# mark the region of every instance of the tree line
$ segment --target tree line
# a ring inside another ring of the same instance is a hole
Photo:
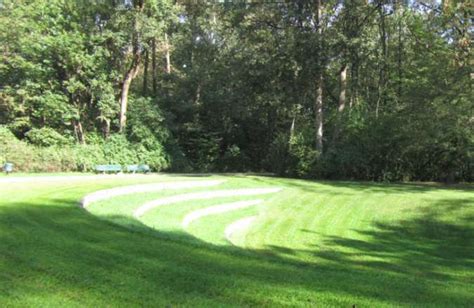
[[[417,180],[471,181],[474,177],[474,115],[471,41],[473,8],[468,1],[342,0],[248,1],[97,0],[2,0],[0,4],[0,88],[0,124],[17,138],[37,148],[84,147],[114,143],[117,152],[139,150],[134,159],[148,160],[160,156],[155,169],[166,168],[177,171],[266,171],[288,176],[340,179],[358,179],[384,181]],[[99,160],[115,160],[114,155],[102,155]]]

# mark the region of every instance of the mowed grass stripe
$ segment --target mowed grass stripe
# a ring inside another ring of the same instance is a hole
[[[87,195],[82,198],[81,203],[82,207],[86,208],[89,204],[108,199],[116,197],[120,197],[125,195],[149,193],[157,192],[165,190],[178,190],[216,186],[222,184],[224,180],[212,180],[206,181],[184,181],[164,182],[141,184],[125,186],[114,188],[96,191]]]
[[[194,187],[196,188],[191,188],[175,190],[166,190],[155,192],[133,194],[133,195],[118,196],[92,203],[87,210],[96,215],[106,218],[115,220],[121,216],[132,217],[134,211],[145,203],[157,199],[166,198],[182,194],[194,193],[206,191],[206,187]],[[236,181],[230,178],[218,186],[221,189],[238,189],[243,187],[241,181]],[[178,216],[180,213],[181,207],[172,208]],[[185,201],[184,205],[188,205],[197,204],[197,202],[190,203]],[[252,180],[248,180],[250,186],[255,185]],[[179,182],[182,179],[178,178]]]
[[[211,216],[205,217],[197,221],[186,230],[190,235],[208,243],[221,246],[231,246],[231,243],[225,238],[225,231],[226,227],[237,220],[250,216],[256,216],[260,213],[258,207],[250,207],[248,208],[233,212],[229,212],[216,216]]]
[[[292,247],[296,248],[301,247],[301,243],[295,240],[295,236],[300,233],[305,231],[305,226],[309,223],[306,221],[317,221],[319,216],[323,215],[330,205],[328,201],[331,197],[315,193],[303,194],[298,190],[291,190],[282,198],[276,202],[267,205],[271,210],[262,213],[263,217],[256,222],[247,237],[247,243],[250,247],[261,248],[261,244],[285,247],[285,243],[292,242]],[[284,237],[280,236],[284,233]]]
[[[243,240],[256,249],[211,244],[217,232],[208,232],[211,243],[192,237],[193,245],[189,245],[191,236],[173,231],[153,230],[141,223],[125,228],[120,224],[112,224],[77,207],[78,200],[88,192],[115,186],[135,184],[135,180],[119,179],[98,183],[86,181],[16,184],[0,186],[0,299],[2,306],[167,306],[356,306],[378,307],[411,306],[462,307],[471,305],[473,290],[473,244],[474,190],[471,186],[436,187],[429,185],[397,185],[349,182],[316,182],[250,177],[224,177],[236,187],[260,187],[264,185],[283,187],[283,192],[265,198],[265,203],[254,208],[216,216],[215,228],[225,228],[225,222],[244,214],[260,215]],[[203,233],[215,220],[208,216],[190,226]],[[311,232],[297,232],[302,226]],[[272,230],[269,235],[262,232]],[[157,236],[167,235],[166,239]]]
[[[217,215],[232,211],[235,211],[259,204],[263,202],[260,198],[255,200],[243,201],[221,204],[214,206],[208,207],[198,210],[189,213],[183,218],[182,223],[183,228],[186,228],[193,222],[204,217],[209,216]]]
[[[254,223],[258,216],[248,216],[237,220],[226,226],[224,232],[226,240],[236,246],[240,245],[239,243],[243,242],[242,238],[245,238],[245,235],[252,224]]]
[[[218,198],[210,200],[196,200],[192,202],[185,201],[170,205],[156,208],[148,213],[140,219],[142,223],[156,230],[169,231],[185,231],[192,234],[194,229],[193,224],[200,224],[201,219],[213,225],[213,226],[217,224],[217,220],[223,215],[227,215],[229,213],[223,213],[219,215],[215,215],[208,217],[204,217],[190,225],[187,230],[183,229],[182,221],[188,214],[194,211],[204,209],[210,207],[217,206],[231,202],[243,202],[255,200],[255,196],[251,195],[247,196],[229,197]],[[222,232],[215,234],[216,238],[222,243]],[[265,198],[266,196],[259,195],[259,199],[264,200],[269,200]],[[245,209],[231,212],[230,215],[240,212]],[[256,208],[261,207],[260,203]]]
[[[148,212],[158,207],[177,203],[182,202],[186,202],[196,200],[202,200],[213,199],[223,197],[229,197],[229,198],[242,196],[261,195],[270,194],[279,192],[282,189],[273,187],[269,188],[258,188],[246,188],[236,189],[218,190],[212,191],[212,190],[193,193],[184,194],[153,200],[146,203],[141,206],[134,211],[134,216],[138,218],[142,216]]]

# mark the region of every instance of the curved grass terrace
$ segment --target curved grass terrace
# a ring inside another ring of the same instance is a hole
[[[0,301],[3,306],[316,306],[341,306],[380,307],[421,305],[425,306],[460,307],[472,305],[474,286],[474,187],[470,185],[448,187],[431,184],[386,184],[347,182],[318,182],[255,176],[233,175],[178,176],[174,175],[74,177],[60,175],[57,180],[45,180],[41,177],[2,177],[0,187]],[[117,194],[90,202],[85,210],[78,203],[87,195],[100,190],[154,183],[182,183],[186,181],[220,183],[215,185],[182,185],[173,189],[135,191],[129,194]],[[150,209],[137,218],[133,212],[151,201],[162,205]],[[221,191],[254,191],[254,194],[222,194]],[[189,199],[179,197],[189,195],[210,197]],[[259,190],[272,193],[257,194]]]

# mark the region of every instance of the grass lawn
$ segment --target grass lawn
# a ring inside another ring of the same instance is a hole
[[[0,182],[0,306],[257,306],[352,306],[368,307],[425,305],[432,306],[472,306],[474,289],[474,186],[444,186],[423,184],[384,184],[349,182],[321,182],[238,175],[175,176],[171,175],[151,175],[147,176],[110,176],[60,180],[35,177],[9,182],[3,176]],[[161,191],[114,197],[91,204],[86,210],[79,207],[78,202],[85,194],[102,189],[143,183],[220,179],[227,181],[217,186]],[[176,202],[151,209],[138,219],[133,217],[133,211],[151,200],[192,193],[276,187],[283,189],[273,194],[224,197]],[[196,210],[238,201],[262,199],[257,205],[233,211],[202,217],[183,229],[182,220],[186,215]],[[234,247],[224,237],[225,228],[237,220],[252,216],[257,217],[248,230],[241,230],[233,235]]]

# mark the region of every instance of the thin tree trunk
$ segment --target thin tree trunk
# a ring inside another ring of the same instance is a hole
[[[152,81],[153,93],[156,97],[157,91],[157,72],[156,53],[156,40],[154,37],[152,40]]]
[[[379,84],[378,94],[378,98],[376,104],[375,116],[376,118],[377,119],[379,115],[380,102],[382,94],[381,93],[381,87]]]
[[[321,0],[315,0],[316,10],[316,14],[315,19],[317,28],[318,42],[318,50],[317,59],[318,63],[316,81],[315,113],[315,119],[316,141],[316,149],[319,153],[323,152],[323,91],[323,76],[322,72],[323,66],[321,62],[322,46],[322,26],[321,19],[322,7]]]
[[[171,73],[171,67],[170,52],[170,48],[169,41],[167,33],[165,33],[165,50],[166,68],[166,73],[169,74]]]
[[[316,82],[316,96],[315,109],[316,113],[315,117],[316,127],[316,150],[322,153],[323,149],[323,87],[322,89],[323,79],[322,74],[319,74],[319,78]]]
[[[347,79],[347,71],[348,67],[345,63],[341,68],[340,73],[340,87],[339,102],[338,109],[339,113],[343,112],[345,108],[346,104],[346,99]]]
[[[296,115],[294,115],[292,121],[290,128],[290,133],[288,141],[288,149],[291,153],[291,151],[293,147],[293,139],[295,135],[295,129]]]
[[[104,128],[103,126],[104,138],[107,139],[110,135],[110,127],[111,121],[108,119],[104,119]]]
[[[82,124],[80,120],[74,120],[74,128],[75,134],[77,139],[80,144],[85,144],[85,137]]]
[[[196,91],[194,102],[194,105],[199,105],[200,102],[201,92],[202,87],[201,82],[198,82],[197,86]]]
[[[402,85],[403,87],[402,81],[403,75],[402,58],[403,54],[402,27],[402,17],[404,8],[403,5],[402,0],[397,1],[398,16],[399,20],[398,21],[398,50],[397,54],[398,74],[398,86],[397,93],[398,101],[400,102],[402,94]]]
[[[290,129],[290,140],[294,137],[295,127],[296,116],[293,116],[292,123]]]
[[[145,51],[144,56],[145,57],[144,62],[143,82],[143,95],[145,95],[146,97],[148,90],[148,75],[149,57],[149,52],[147,51]]]
[[[358,60],[354,60],[351,66],[350,77],[350,83],[351,87],[350,94],[350,100],[349,104],[351,111],[353,107],[357,105],[359,92],[358,91],[359,84],[358,79]]]
[[[122,87],[120,103],[120,109],[119,128],[119,132],[123,132],[126,125],[126,116],[128,105],[128,95],[131,83],[136,76],[137,75],[140,61],[140,56],[138,53],[135,60],[132,63],[131,68],[126,72]]]
[[[387,52],[387,35],[385,25],[385,14],[384,10],[383,5],[379,5],[380,26],[379,24],[380,35],[381,51],[379,76],[378,93],[378,97],[377,101],[375,115],[377,119],[379,115],[381,103],[385,102],[386,74],[386,64],[388,55]]]
[[[131,83],[138,73],[139,67],[141,62],[142,54],[140,43],[140,29],[138,20],[135,17],[132,39],[131,43],[132,47],[132,60],[131,64],[124,77],[122,85],[120,103],[119,128],[119,132],[123,132],[125,128],[126,124],[126,116],[128,105],[128,95]],[[144,8],[144,0],[133,1],[134,6],[138,13],[142,13]]]
[[[338,107],[338,112],[336,117],[335,124],[334,132],[331,143],[335,144],[338,138],[340,133],[340,129],[342,114],[345,108],[346,104],[346,100],[347,78],[347,72],[348,66],[347,64],[343,64],[339,72],[340,89]]]

